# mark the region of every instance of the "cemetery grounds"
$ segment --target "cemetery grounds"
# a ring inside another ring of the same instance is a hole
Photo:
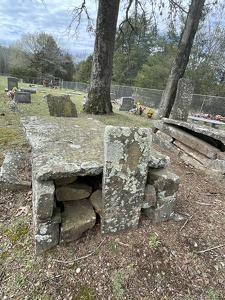
[[[210,300],[225,299],[225,179],[219,176],[210,175],[180,160],[174,155],[161,148],[153,146],[159,151],[170,156],[171,162],[169,169],[180,177],[180,186],[178,192],[175,210],[185,218],[181,221],[176,222],[172,220],[156,224],[142,215],[139,226],[136,230],[104,237],[100,233],[100,223],[88,231],[78,240],[64,245],[60,245],[48,252],[39,256],[35,256],[32,223],[32,190],[17,191],[0,190],[0,299],[38,299],[42,300],[55,299],[85,300],[100,299],[145,299]],[[22,149],[30,151],[20,123],[20,116],[43,115],[49,115],[45,98],[45,93],[60,94],[66,90],[51,90],[38,85],[39,91],[35,94],[31,94],[31,104],[18,104],[18,113],[12,110],[11,99],[7,97],[4,90],[7,86],[7,77],[0,77],[0,166],[8,149]],[[106,124],[122,126],[136,126],[147,127],[152,125],[152,120],[147,118],[145,110],[144,116],[135,116],[130,113],[120,111],[114,104],[114,114],[109,116],[91,116]],[[78,112],[78,118],[86,118],[91,117],[82,112],[83,95],[71,95],[71,99],[76,104]],[[24,167],[24,179],[30,178],[30,164]],[[29,85],[18,82],[23,86]]]

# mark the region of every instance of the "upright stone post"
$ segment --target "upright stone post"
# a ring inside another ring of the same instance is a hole
[[[105,131],[103,181],[103,190],[102,188],[103,204],[102,233],[104,234],[117,232],[129,229],[137,228],[139,221],[147,177],[151,143],[152,139],[152,133],[150,128],[136,128],[122,127],[106,126]]]
[[[190,107],[192,102],[194,86],[191,80],[183,78],[180,78],[178,82],[178,86],[175,101],[171,111],[170,116],[171,119],[182,120],[186,122],[188,117]]]

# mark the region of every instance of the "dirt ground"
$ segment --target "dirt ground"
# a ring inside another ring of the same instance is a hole
[[[170,153],[166,153],[171,157],[170,170],[180,176],[180,182],[175,211],[186,218],[177,222],[171,220],[164,223],[156,224],[142,215],[138,229],[127,232],[104,237],[101,236],[99,223],[91,230],[87,231],[78,241],[59,246],[40,256],[35,256],[32,228],[31,191],[0,191],[0,299],[69,299],[74,300],[87,299],[171,299],[183,300],[192,299],[204,300],[211,299],[225,299],[225,180],[217,176],[211,177],[203,172],[181,161]]]

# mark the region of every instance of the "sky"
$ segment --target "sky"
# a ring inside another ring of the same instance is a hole
[[[79,54],[88,55],[93,53],[94,37],[89,34],[86,30],[87,24],[84,17],[79,27],[79,33],[78,37],[74,37],[74,32],[68,32],[68,26],[72,19],[72,10],[74,6],[77,6],[82,3],[82,0],[45,0],[45,5],[41,4],[41,0],[0,0],[0,44],[4,46],[8,46],[21,38],[23,34],[44,32],[53,36],[60,48],[65,50],[72,54]],[[96,21],[97,9],[97,5],[95,1],[86,0],[86,1],[90,16]]]

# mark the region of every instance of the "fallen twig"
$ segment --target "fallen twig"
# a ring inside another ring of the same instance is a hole
[[[129,247],[131,245],[127,244],[126,244],[122,242],[117,242],[118,244]]]
[[[107,238],[103,239],[96,249],[90,253],[84,256],[79,257],[72,260],[67,261],[59,260],[55,259],[56,262],[63,263],[71,263],[79,260],[84,259],[94,254],[102,245],[106,239]]]
[[[222,248],[220,247],[225,247],[225,244],[222,244],[214,247],[199,251],[195,251],[195,253],[199,254],[211,251],[215,249]]]
[[[180,231],[182,231],[184,227],[185,227],[189,220],[190,221],[192,219],[193,215],[188,218],[180,229]]]
[[[211,206],[215,204],[201,202],[196,201],[195,203],[202,205],[209,206]]]

